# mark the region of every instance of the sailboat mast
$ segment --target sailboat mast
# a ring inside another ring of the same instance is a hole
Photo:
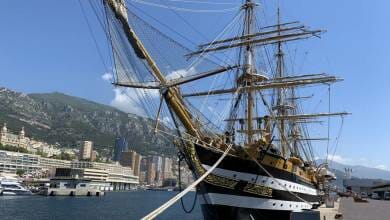
[[[282,43],[280,40],[277,44],[277,51],[276,56],[277,60],[276,71],[276,78],[280,78],[284,77],[284,54],[282,48]],[[277,115],[280,116],[286,115],[286,111],[285,98],[283,92],[284,88],[278,88],[277,91],[277,101],[276,103]],[[282,154],[285,158],[287,155],[287,145],[285,137],[285,121],[283,118],[280,122],[279,137],[280,135],[280,144],[282,152]],[[280,13],[280,9],[278,6],[277,15],[278,25],[277,23],[278,36],[282,35],[281,34],[281,28]]]
[[[244,54],[244,71],[243,75],[246,80],[244,80],[244,86],[251,86],[252,82],[252,76],[256,70],[254,66],[253,53],[252,45],[250,43],[245,45]],[[253,140],[253,120],[252,122],[253,114],[254,103],[253,96],[253,92],[250,88],[247,93],[247,106],[246,110],[247,124],[247,144],[251,144]],[[252,34],[253,24],[254,23],[253,18],[253,9],[255,5],[251,0],[246,0],[244,7],[245,11],[244,22],[244,35],[249,36]]]

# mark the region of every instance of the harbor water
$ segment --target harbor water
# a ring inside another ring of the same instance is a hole
[[[132,191],[130,192],[108,192],[105,196],[99,197],[55,197],[33,196],[0,196],[0,219],[5,220],[22,220],[26,219],[33,220],[68,220],[102,219],[119,220],[124,220],[139,219],[164,203],[179,192],[151,191]],[[157,218],[160,219],[202,219],[201,211],[198,202],[192,214],[188,214],[183,211],[180,202],[178,202]],[[192,192],[185,196],[184,201],[188,209],[192,206],[193,198],[196,192]]]

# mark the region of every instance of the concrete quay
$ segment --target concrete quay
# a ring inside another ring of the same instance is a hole
[[[343,214],[344,220],[386,220],[390,219],[390,201],[386,200],[376,200],[368,199],[368,203],[358,203],[354,202],[353,198],[342,198],[339,211]]]
[[[336,214],[341,213],[343,217],[339,219],[348,220],[386,220],[390,219],[390,201],[384,200],[376,200],[368,199],[368,203],[363,203],[355,202],[353,198],[342,198],[335,202],[334,208],[326,208],[323,206],[319,208],[320,214],[320,220],[335,220]]]
[[[339,212],[340,203],[340,199],[334,202],[334,207],[332,208],[326,208],[325,205],[323,205],[320,207],[318,209],[320,213],[320,219],[323,220],[333,220],[337,219],[334,217],[341,212]]]

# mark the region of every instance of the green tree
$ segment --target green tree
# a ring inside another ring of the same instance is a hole
[[[64,160],[68,160],[70,161],[76,158],[75,157],[74,155],[67,154],[69,153],[61,152],[62,153],[58,155],[54,155],[50,158]]]
[[[25,174],[25,171],[21,169],[17,169],[16,174],[21,177],[21,176]]]
[[[0,150],[12,151],[15,152],[28,153],[28,150],[24,148],[20,147],[11,146],[7,145],[0,145]]]
[[[38,150],[36,154],[46,158],[48,157],[48,154],[40,150]]]

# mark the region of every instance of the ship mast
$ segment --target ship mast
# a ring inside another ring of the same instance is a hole
[[[254,65],[254,58],[252,44],[248,43],[245,47],[244,52],[244,69],[242,77],[245,80],[241,80],[242,86],[251,86],[252,82],[252,76],[256,73],[256,69]],[[254,103],[253,96],[254,91],[250,88],[247,92],[247,106],[246,110],[247,122],[247,144],[251,144],[253,140],[253,120],[252,122],[253,114]],[[254,22],[253,21],[253,11],[256,4],[250,0],[246,0],[246,3],[242,6],[245,10],[244,23],[244,35],[247,36],[251,36]],[[247,41],[251,39],[251,37],[248,37]]]
[[[287,114],[286,110],[287,112],[288,105],[285,104],[285,93],[284,95],[285,89],[283,88],[277,88],[277,97],[276,106],[274,106],[274,110],[278,111],[277,112],[277,116],[282,116]],[[277,60],[276,65],[276,78],[280,78],[284,77],[284,54],[282,48],[282,42],[278,40],[277,45],[277,51],[276,56]],[[280,123],[279,135],[280,139],[280,144],[283,156],[286,157],[288,149],[285,137],[285,120],[281,119],[279,123]],[[280,13],[280,9],[278,6],[277,13],[277,26],[278,36],[282,35],[281,34],[281,28]]]

